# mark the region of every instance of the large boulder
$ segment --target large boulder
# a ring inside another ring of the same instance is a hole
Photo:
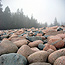
[[[61,49],[54,52],[49,55],[48,60],[49,62],[53,64],[57,58],[59,58],[61,56],[65,56],[65,48],[63,49]]]
[[[0,55],[8,53],[13,53],[17,51],[18,49],[18,48],[15,44],[10,41],[6,39],[5,39],[1,41],[0,46]]]
[[[38,45],[38,44],[42,43],[43,45],[43,41],[39,40],[35,40],[37,41],[31,42],[28,44],[30,47],[37,47]]]
[[[32,54],[29,56],[28,57],[28,61],[29,63],[40,62],[46,62],[47,60],[47,58],[49,54],[47,51],[39,51],[37,52],[36,52]]]
[[[50,63],[40,62],[37,62],[29,64],[30,65],[52,65]]]
[[[27,45],[28,43],[26,39],[21,39],[23,40],[20,40],[13,42],[17,47],[21,47],[23,45]]]
[[[31,54],[35,52],[27,45],[22,45],[24,46],[21,46],[19,50],[18,49],[17,53],[26,57],[26,58]]]
[[[65,56],[60,56],[62,57],[57,58],[54,63],[54,65],[65,65]]]
[[[11,53],[9,54],[5,54],[0,56],[0,65],[26,65],[27,63],[27,61],[25,57],[16,53]]]

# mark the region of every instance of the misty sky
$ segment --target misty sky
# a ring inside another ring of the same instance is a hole
[[[6,6],[10,6],[9,7],[11,11],[12,12],[16,12],[18,8],[21,9],[22,8],[25,15],[28,15],[30,18],[33,13],[33,17],[38,20],[38,22],[42,23],[40,22],[44,23],[47,22],[49,24],[54,22],[54,18],[56,17],[58,22],[60,23],[61,22],[65,22],[65,0],[2,0],[3,8],[4,10]]]

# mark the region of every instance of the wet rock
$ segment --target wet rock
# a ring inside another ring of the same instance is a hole
[[[27,63],[27,61],[25,57],[16,53],[11,53],[9,54],[5,54],[0,56],[0,65],[26,65]]]
[[[40,62],[37,62],[33,63],[28,65],[52,65],[50,63]]]
[[[26,57],[26,58],[31,54],[35,52],[32,50],[31,49],[28,45],[24,45],[22,46],[21,46],[17,53]]]
[[[47,51],[39,51],[37,52],[36,52],[32,54],[29,56],[28,57],[28,61],[29,63],[40,62],[46,62],[47,60],[48,55],[49,55]]]
[[[28,44],[30,47],[37,47],[38,45],[38,44],[42,43],[43,45],[43,41],[39,40],[35,40],[37,41],[31,42]]]
[[[49,55],[48,60],[49,62],[53,64],[57,58],[59,58],[61,56],[65,56],[65,48],[63,49],[62,49],[55,51]]]
[[[65,56],[60,56],[62,57],[57,58],[54,63],[54,65],[65,65]]]
[[[23,40],[20,40],[13,42],[17,47],[21,47],[23,45],[27,45],[28,43],[26,39],[21,39]]]

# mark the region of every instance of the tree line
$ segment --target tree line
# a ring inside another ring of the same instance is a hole
[[[24,15],[24,13],[22,9],[21,10],[17,9],[17,12],[13,13],[11,12],[9,7],[7,6],[4,11],[1,10],[3,10],[1,2],[1,0],[0,1],[0,29],[14,29],[19,28],[17,29],[22,28],[27,28],[36,27],[34,28],[38,27],[36,28],[41,27],[47,27],[48,25],[46,21],[44,24],[43,24],[38,23],[38,22],[32,15],[30,19],[28,16]],[[50,26],[59,25],[60,25],[57,21],[56,17],[53,25],[51,22]]]

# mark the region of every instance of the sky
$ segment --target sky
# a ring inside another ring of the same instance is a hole
[[[20,11],[22,8],[25,15],[28,15],[28,17],[31,17],[32,14],[34,18],[38,20],[37,21],[40,23],[44,23],[47,22],[49,24],[54,22],[55,17],[56,17],[58,22],[61,23],[61,22],[65,22],[65,0],[2,0],[3,7],[2,5],[3,9],[4,10],[6,6],[10,6],[9,7],[11,11],[12,12],[16,12],[19,7]]]

